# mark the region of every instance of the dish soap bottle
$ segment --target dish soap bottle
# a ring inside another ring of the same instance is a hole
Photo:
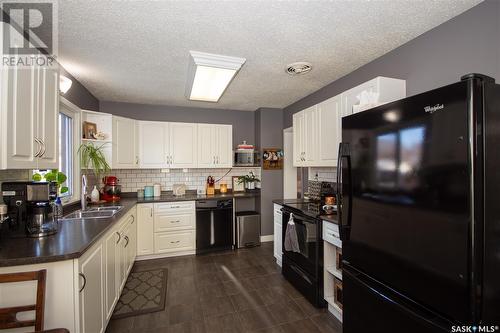
[[[54,204],[54,217],[58,219],[62,218],[64,214],[63,213],[63,208],[62,203],[60,197],[57,197]]]
[[[95,184],[94,187],[91,193],[91,202],[95,203],[99,202],[100,196],[100,194]]]

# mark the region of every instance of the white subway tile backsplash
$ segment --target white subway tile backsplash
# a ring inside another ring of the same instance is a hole
[[[316,176],[318,181],[336,182],[336,168],[334,167],[310,167],[308,173],[308,179],[311,180],[316,180]]]
[[[261,178],[261,168],[234,168],[228,173],[229,169],[188,169],[187,173],[180,169],[170,169],[168,173],[161,172],[161,169],[121,169],[113,170],[107,174],[118,177],[122,186],[122,192],[135,192],[140,188],[156,183],[160,183],[163,191],[171,191],[174,184],[183,183],[187,185],[188,190],[203,190],[205,187],[206,180],[209,175],[213,176],[217,180],[222,178],[216,185],[216,189],[221,181],[227,182],[228,188],[232,188],[232,177],[248,174],[251,170],[258,178]],[[92,186],[95,181],[94,177],[88,181]],[[92,184],[90,180],[94,181]]]

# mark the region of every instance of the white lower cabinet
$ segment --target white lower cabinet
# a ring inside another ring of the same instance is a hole
[[[282,265],[282,210],[281,212],[282,206],[278,204],[274,204],[274,256],[276,259],[277,264],[280,266]]]
[[[324,298],[328,304],[328,309],[341,323],[343,319],[342,300],[342,244],[340,237],[339,228],[337,224],[327,221],[323,221],[323,229],[322,234],[324,249]]]
[[[151,202],[151,204],[138,204],[137,207],[138,228],[137,235],[137,252],[138,256],[149,255],[154,254],[154,206]]]
[[[80,278],[79,296],[80,312],[80,326],[81,332],[91,332],[100,333],[104,331],[103,291],[104,289],[103,250],[102,244],[98,244],[97,247],[94,247],[79,259],[79,267],[78,274]]]
[[[155,253],[158,254],[175,252],[184,251],[189,251],[194,249],[196,240],[195,237],[195,230],[184,230],[186,231],[165,232],[155,233],[154,239],[155,247]]]
[[[155,257],[160,257],[181,255],[194,254],[196,247],[196,224],[195,201],[184,201],[182,202],[170,202],[150,204],[138,204],[138,235],[137,248],[139,259],[149,259]]]
[[[79,332],[94,332],[99,333],[104,332],[118,300],[136,256],[136,248],[135,244],[136,234],[136,208],[134,207],[96,244],[91,247],[83,256],[74,261],[77,268],[77,277],[79,313]]]

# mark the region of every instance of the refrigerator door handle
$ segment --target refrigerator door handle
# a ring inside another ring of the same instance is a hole
[[[352,214],[352,181],[351,162],[349,150],[349,145],[345,143],[340,143],[339,148],[337,168],[337,193],[338,209],[339,221],[340,229],[339,227],[341,241],[349,240],[351,226]],[[345,205],[344,206],[343,189],[344,185],[343,181],[344,177],[343,168],[343,161],[345,158],[347,160],[348,180],[349,191],[347,199],[348,201],[347,211],[344,211]],[[344,213],[346,218],[347,223],[344,223]]]

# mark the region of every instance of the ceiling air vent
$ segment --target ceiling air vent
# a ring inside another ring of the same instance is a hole
[[[289,64],[286,68],[285,70],[288,74],[293,76],[305,74],[311,71],[312,70],[312,66],[310,63],[306,62],[294,62],[296,63]]]

